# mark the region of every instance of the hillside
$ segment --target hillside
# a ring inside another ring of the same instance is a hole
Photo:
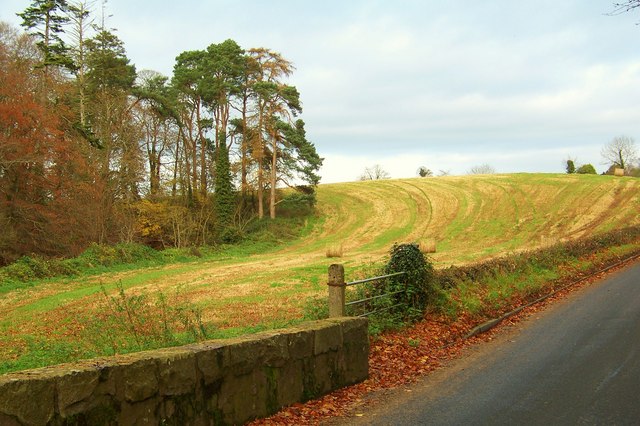
[[[640,205],[640,182],[633,179],[615,179],[603,176],[515,174],[510,175],[472,176],[363,182],[322,186],[319,191],[320,209],[328,219],[321,233],[310,238],[314,244],[344,242],[346,258],[386,251],[394,241],[415,241],[432,238],[437,242],[437,253],[432,256],[436,263],[444,264],[474,261],[509,251],[532,248],[554,243],[561,240],[604,231],[639,222],[638,209]]]
[[[247,257],[226,253],[222,256],[197,262],[75,279],[49,280],[28,289],[7,293],[0,301],[0,361],[17,359],[32,348],[35,342],[62,342],[66,345],[82,346],[88,339],[87,319],[99,316],[104,297],[101,293],[101,286],[112,292],[118,282],[128,291],[154,293],[160,290],[169,297],[180,287],[179,298],[193,303],[202,308],[204,321],[218,328],[244,327],[299,318],[308,296],[324,294],[327,268],[330,263],[345,263],[349,280],[359,271],[382,260],[393,243],[434,239],[438,250],[432,257],[437,266],[473,262],[507,252],[534,248],[573,238],[640,223],[640,180],[605,176],[518,174],[375,181],[322,185],[318,189],[319,219],[314,228],[303,237],[272,251]],[[341,259],[326,258],[327,247],[342,247],[343,255]]]

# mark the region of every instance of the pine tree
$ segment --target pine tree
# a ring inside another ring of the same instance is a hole
[[[31,6],[27,8],[24,12],[17,14],[24,21],[21,25],[38,39],[36,44],[44,56],[40,65],[46,69],[51,66],[60,66],[69,69],[74,69],[74,63],[69,53],[69,49],[60,36],[64,33],[63,26],[69,22],[67,14],[70,10],[66,0],[34,0]]]

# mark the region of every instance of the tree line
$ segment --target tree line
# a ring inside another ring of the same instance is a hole
[[[159,247],[201,245],[238,239],[247,223],[254,218],[276,218],[280,203],[292,202],[312,204],[322,161],[313,144],[307,138],[298,89],[286,82],[295,69],[290,61],[268,48],[242,49],[233,39],[177,55],[171,77],[152,71],[137,71],[115,30],[106,26],[104,16],[96,17],[89,1],[35,0],[21,14],[23,31],[0,22],[0,230],[0,265],[30,253],[52,256],[76,254],[93,242],[101,244],[138,241]],[[280,189],[288,186],[299,191],[285,192]]]
[[[619,173],[627,176],[640,177],[640,163],[636,164],[639,160],[635,140],[628,136],[622,135],[613,138],[611,141],[604,145],[601,151],[601,155],[604,161],[603,164],[609,168],[601,174],[605,175],[613,175]],[[590,162],[576,167],[576,160],[571,157],[564,161],[566,165],[565,169],[568,174],[598,174],[595,168]]]

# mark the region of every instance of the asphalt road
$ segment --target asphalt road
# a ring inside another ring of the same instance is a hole
[[[470,355],[429,376],[419,384],[378,397],[376,405],[347,420],[346,424],[389,425],[559,425],[572,424],[640,425],[640,263],[636,263],[600,282],[581,290],[567,299],[506,331],[493,341],[473,348]]]

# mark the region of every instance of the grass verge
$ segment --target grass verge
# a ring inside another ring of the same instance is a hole
[[[515,306],[527,303],[572,281],[591,274],[632,254],[640,253],[640,227],[633,227],[609,232],[534,251],[520,253],[466,267],[453,267],[438,271],[437,277],[439,289],[439,294],[435,304],[431,309],[444,314],[452,320],[462,315],[480,319],[498,316]]]
[[[517,253],[468,266],[455,266],[435,271],[430,277],[431,283],[416,287],[436,293],[425,297],[421,315],[407,315],[408,308],[388,309],[396,302],[386,298],[381,299],[371,306],[364,311],[382,310],[382,312],[370,316],[370,333],[375,336],[389,330],[397,330],[427,313],[442,315],[452,322],[463,316],[474,322],[500,316],[514,307],[521,306],[571,282],[596,272],[631,255],[640,253],[640,227],[631,227],[573,241],[533,251]],[[347,294],[347,300],[358,300],[374,295],[394,291],[390,283],[376,282],[359,286]],[[310,300],[305,310],[309,318],[320,318],[327,315],[326,301],[322,297]],[[381,266],[367,269],[368,276],[379,276],[389,271]],[[350,314],[355,315],[365,312],[353,310]]]

